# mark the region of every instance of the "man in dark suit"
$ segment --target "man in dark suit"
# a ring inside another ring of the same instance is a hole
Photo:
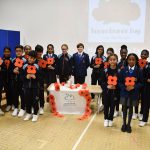
[[[87,68],[88,68],[90,64],[89,55],[87,53],[83,52],[84,48],[84,45],[81,43],[80,42],[77,46],[78,52],[74,54],[73,55],[72,60],[73,64],[73,68],[74,82],[76,85],[77,83],[81,84],[85,83],[85,78],[87,75]]]

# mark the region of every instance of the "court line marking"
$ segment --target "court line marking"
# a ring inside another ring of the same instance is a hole
[[[84,129],[82,133],[74,145],[72,149],[72,150],[76,150],[77,147],[80,143],[83,137],[92,123],[95,118],[97,114],[97,111],[93,116],[90,121],[87,125],[85,129]]]

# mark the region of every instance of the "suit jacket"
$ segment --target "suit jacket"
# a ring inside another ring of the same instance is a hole
[[[78,53],[73,54],[72,60],[73,64],[73,75],[76,76],[81,76],[82,77],[87,76],[87,69],[90,65],[89,55],[86,53],[84,51],[81,57],[79,57]]]

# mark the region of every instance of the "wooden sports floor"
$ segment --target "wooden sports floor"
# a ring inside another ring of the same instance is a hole
[[[21,118],[17,118],[12,117],[10,112],[5,114],[5,116],[0,116],[0,150],[70,150],[74,149],[81,150],[150,150],[150,124],[142,128],[138,126],[139,120],[133,120],[132,122],[133,128],[133,132],[130,134],[121,132],[120,128],[122,124],[122,120],[121,116],[115,119],[114,120],[114,126],[105,128],[103,125],[103,113],[98,114],[94,114],[87,120],[83,121],[79,121],[77,115],[67,115],[63,118],[57,118],[52,115],[49,111],[49,106],[47,103],[45,109],[45,114],[42,116],[40,116],[38,122],[34,123],[30,121],[25,121]]]

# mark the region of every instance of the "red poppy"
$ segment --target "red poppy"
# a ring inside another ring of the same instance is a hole
[[[27,61],[29,57],[29,55],[24,55],[24,57]]]
[[[42,59],[40,60],[39,60],[38,64],[40,68],[46,68],[47,64],[47,61],[46,61]]]
[[[30,74],[36,74],[36,68],[37,67],[28,65],[27,68],[27,73]]]
[[[98,65],[102,64],[102,59],[100,58],[95,58],[95,64]]]
[[[53,65],[54,63],[54,58],[48,58],[47,61],[48,66],[49,65]]]
[[[147,60],[145,59],[139,59],[139,64],[140,68],[144,68],[146,66],[147,62]]]
[[[83,85],[82,83],[82,89],[86,89],[87,85],[85,82]]]
[[[78,92],[80,96],[84,96],[84,90],[79,90],[79,92]]]
[[[104,69],[107,69],[109,66],[110,65],[109,62],[104,62]]]
[[[0,60],[0,65],[2,65],[3,61],[1,57]]]
[[[60,91],[60,85],[57,83],[54,84],[55,90],[56,91]]]
[[[128,86],[134,86],[135,84],[135,77],[126,77],[125,81],[125,85]]]
[[[8,69],[10,65],[10,60],[5,60],[4,62],[7,68]]]
[[[117,77],[115,76],[108,76],[108,83],[107,81],[108,85],[115,85],[113,86],[117,85]]]
[[[15,63],[14,62],[15,67],[22,68],[22,67],[24,63],[22,59],[18,58],[16,58]]]

